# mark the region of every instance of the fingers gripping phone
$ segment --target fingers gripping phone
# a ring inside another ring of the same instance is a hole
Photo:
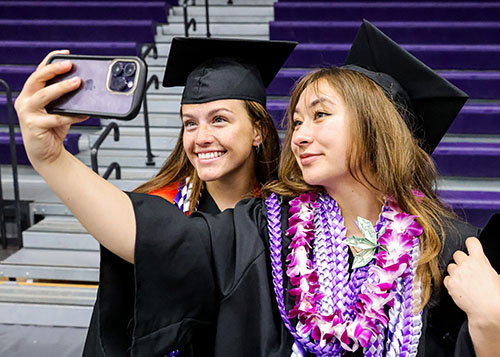
[[[102,118],[111,118],[125,120],[130,120],[136,117],[140,109],[145,89],[147,74],[147,66],[141,58],[128,56],[118,57],[82,55],[58,55],[51,56],[47,63],[59,62],[69,59],[72,63],[72,69],[68,72],[57,76],[46,84],[49,85],[77,76],[81,79],[81,86],[76,90],[66,94],[46,106],[47,112],[55,114],[91,116]]]

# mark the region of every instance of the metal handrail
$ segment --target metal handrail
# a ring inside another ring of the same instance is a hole
[[[96,141],[91,148],[91,166],[93,171],[99,174],[98,167],[98,161],[97,159],[98,155],[98,151],[103,142],[109,134],[111,130],[114,130],[114,141],[119,141],[119,126],[114,122],[108,123],[108,125]],[[107,173],[109,170],[108,177],[111,172],[110,167],[116,165],[120,165],[114,162],[109,165]]]
[[[117,180],[121,179],[121,169],[120,165],[116,162],[112,162],[109,166],[106,171],[103,175],[102,177],[107,180],[111,174],[114,169],[115,171],[115,177]]]
[[[148,81],[146,85],[143,102],[143,113],[144,119],[145,135],[146,143],[147,157],[146,166],[155,166],[155,162],[154,162],[153,158],[156,157],[152,152],[151,145],[150,132],[149,117],[147,97],[147,92],[153,83],[157,91],[159,88],[159,80],[156,75],[152,75]]]
[[[141,58],[144,59],[148,56],[151,51],[153,51],[153,58],[156,59],[158,58],[158,53],[157,48],[155,43],[146,43],[142,46],[145,46],[145,49],[144,47],[141,54]]]
[[[206,32],[206,37],[209,38],[211,37],[210,29],[209,28],[210,24],[209,19],[209,0],[205,0],[205,6],[206,24],[206,28],[207,34]]]
[[[17,233],[19,248],[22,248],[23,244],[23,240],[21,224],[21,214],[20,201],[19,188],[16,147],[15,144],[14,113],[12,101],[12,94],[11,89],[7,82],[1,79],[0,78],[0,83],[3,84],[6,89],[8,113],[8,119],[10,142],[11,160],[13,179],[15,204],[15,214]],[[1,215],[2,217],[2,226],[1,230],[2,236],[2,246],[5,250],[7,246],[7,239],[5,225],[4,213],[2,209]],[[3,195],[0,203],[3,208]]]
[[[184,23],[185,37],[189,37],[189,29],[192,25],[193,26],[193,30],[196,31],[196,20],[192,17],[188,22],[188,4],[187,4],[189,0],[184,0],[182,5],[183,7]],[[195,5],[195,0],[192,0],[192,6]]]

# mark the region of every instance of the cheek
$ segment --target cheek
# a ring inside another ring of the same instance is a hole
[[[192,154],[192,152],[191,152],[194,146],[194,142],[193,135],[188,132],[184,132],[183,135],[183,147],[188,156]]]

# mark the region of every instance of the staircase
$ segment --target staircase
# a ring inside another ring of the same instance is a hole
[[[21,200],[33,201],[33,215],[45,218],[23,232],[24,248],[0,262],[0,296],[0,333],[14,343],[0,346],[0,356],[21,355],[79,356],[81,352],[97,290],[99,258],[99,246],[49,188],[30,165],[19,166]],[[72,53],[112,55],[137,55],[137,42],[124,42],[114,37],[113,31],[123,31],[123,21],[151,21],[159,58],[148,57],[149,77],[156,74],[161,81],[172,37],[184,35],[183,10],[181,6],[172,6],[164,1],[122,1],[119,6],[103,1],[60,1],[62,14],[46,11],[40,2],[0,1],[0,19],[0,32],[20,17],[35,19],[40,26],[59,21],[66,26],[68,32],[73,31],[67,38],[72,40],[78,38],[81,42],[69,42],[61,37],[52,38],[44,33],[35,42],[27,33],[18,41],[5,41],[7,35],[0,35],[0,52],[8,54],[1,61],[8,63],[0,66],[0,78],[5,78],[16,92],[20,91],[24,82],[36,65],[51,49],[70,48]],[[120,140],[115,142],[110,134],[99,150],[99,173],[103,173],[111,162],[116,161],[121,165],[122,180],[116,180],[112,174],[109,181],[123,190],[131,190],[152,177],[161,166],[175,145],[181,125],[179,116],[181,88],[156,88],[152,86],[148,92],[148,102],[151,142],[155,165],[147,167],[144,131],[144,117],[142,111],[135,120],[124,122],[116,121],[120,131]],[[235,5],[227,6],[227,0],[211,0],[210,5],[210,32],[213,37],[234,37],[260,39],[269,39],[269,22],[273,17],[273,0],[233,1]],[[110,121],[91,118],[82,125],[72,127],[69,134],[80,135],[77,145],[79,159],[90,167],[90,148]],[[206,36],[205,9],[203,2],[198,5],[188,7],[188,14],[197,20],[197,31],[190,29],[190,36]],[[108,30],[98,28],[105,22],[110,23],[110,13],[122,26],[89,41],[87,36],[77,33],[79,27],[96,25],[98,30],[85,30],[89,34]],[[2,182],[5,199],[13,199],[11,167],[2,164]],[[0,131],[6,131],[6,106],[0,97]],[[65,339],[71,339],[77,348],[62,348]],[[59,336],[56,342],[47,336]],[[136,20],[148,16],[151,20]],[[151,42],[144,37],[139,37],[144,42]],[[124,35],[121,39],[129,41],[129,37]],[[21,16],[22,11],[26,11],[26,16]]]

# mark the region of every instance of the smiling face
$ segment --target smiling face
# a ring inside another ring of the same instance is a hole
[[[258,131],[252,123],[242,100],[221,100],[198,104],[183,104],[182,109],[182,119],[184,128],[183,139],[184,149],[191,163],[195,168],[200,179],[204,181],[226,180],[234,180],[251,175],[255,176],[255,154],[253,147],[261,144],[261,138]]]
[[[352,178],[347,165],[347,152],[350,133],[349,128],[350,117],[344,101],[340,96],[324,79],[308,86],[301,94],[293,115],[294,129],[291,141],[291,148],[301,170],[305,181],[310,185],[321,185],[327,189]]]

